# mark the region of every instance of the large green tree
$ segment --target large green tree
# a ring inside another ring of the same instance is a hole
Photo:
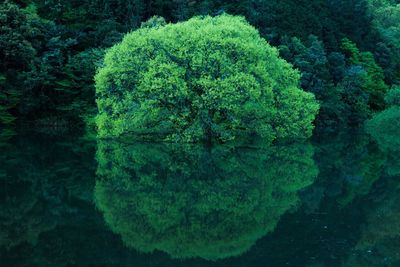
[[[313,127],[312,123],[318,110],[318,105],[313,95],[299,89],[299,74],[286,62],[278,57],[278,52],[260,37],[259,33],[242,18],[228,15],[223,15],[216,17],[196,17],[186,22],[164,26],[144,27],[127,35],[122,42],[108,50],[104,64],[96,76],[96,84],[98,109],[97,124],[100,137],[114,137],[129,134],[141,139],[157,139],[173,141],[195,142],[204,141],[211,142],[215,140],[223,142],[235,139],[259,137],[269,142],[277,138],[307,138],[311,136]]]

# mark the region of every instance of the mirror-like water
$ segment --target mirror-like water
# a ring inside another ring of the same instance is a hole
[[[210,148],[192,145],[137,143],[124,143],[109,141],[88,141],[81,138],[64,136],[56,137],[43,134],[23,133],[0,145],[0,266],[209,266],[379,266],[400,266],[400,153],[386,151],[390,144],[375,143],[368,135],[361,133],[345,133],[308,143],[256,147],[225,145]]]

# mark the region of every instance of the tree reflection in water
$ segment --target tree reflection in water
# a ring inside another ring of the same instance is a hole
[[[274,230],[281,216],[288,211],[297,209],[299,201],[298,191],[312,184],[318,173],[317,168],[313,160],[313,147],[309,144],[295,144],[282,146],[251,148],[247,147],[219,146],[209,148],[191,145],[161,144],[129,144],[103,140],[98,142],[97,158],[98,162],[97,174],[98,178],[95,188],[95,201],[99,210],[103,212],[106,223],[113,231],[121,236],[125,245],[142,252],[164,251],[174,258],[184,259],[198,257],[209,260],[215,260],[239,255],[247,251],[259,239]]]
[[[385,157],[385,163],[382,171],[385,178],[381,190],[374,194],[380,196],[375,198],[371,206],[366,209],[366,222],[362,227],[361,237],[356,246],[353,254],[346,263],[345,266],[383,266],[400,266],[400,168],[400,152],[399,141],[400,129],[396,129],[392,126],[392,130],[386,133],[382,132],[382,125],[377,125],[381,127],[367,127],[369,132],[378,145]]]

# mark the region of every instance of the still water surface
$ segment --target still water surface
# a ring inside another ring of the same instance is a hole
[[[135,143],[87,140],[69,134],[55,135],[24,132],[0,144],[0,266],[152,266],[181,267],[208,266],[277,266],[315,267],[330,266],[395,266],[400,266],[400,153],[385,151],[364,133],[344,133],[333,136],[316,138],[310,143],[294,143],[271,146],[215,146],[211,148],[189,145]]]

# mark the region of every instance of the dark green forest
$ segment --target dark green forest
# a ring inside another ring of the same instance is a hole
[[[400,1],[396,0],[269,0],[236,0],[232,1],[220,0],[88,0],[82,1],[68,0],[25,0],[15,1],[5,0],[0,7],[0,125],[2,134],[10,134],[19,126],[54,127],[75,127],[82,130],[93,127],[95,114],[97,113],[94,77],[97,68],[102,67],[105,51],[120,41],[125,34],[147,26],[146,21],[156,16],[164,18],[167,23],[186,21],[194,16],[203,15],[217,16],[225,13],[242,16],[261,33],[270,45],[279,49],[279,55],[301,72],[300,84],[302,89],[314,94],[320,105],[320,110],[315,122],[316,133],[324,133],[359,126],[377,113],[389,108],[390,112],[380,114],[380,124],[388,115],[398,119],[400,112],[396,104],[384,100],[389,91],[398,91],[391,97],[397,97],[400,83]]]

